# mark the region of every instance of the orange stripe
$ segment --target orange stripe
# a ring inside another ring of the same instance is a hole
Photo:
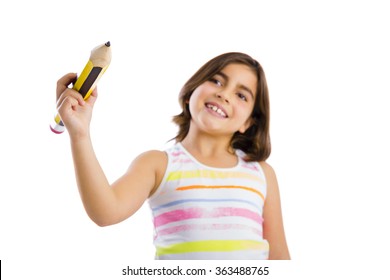
[[[259,195],[263,200],[264,201],[265,199],[263,194],[259,191],[255,189],[249,187],[241,186],[213,186],[195,185],[190,185],[192,186],[189,186],[179,187],[175,189],[181,191],[187,190],[196,189],[223,189],[221,188],[230,189],[242,189],[250,191],[255,193]]]

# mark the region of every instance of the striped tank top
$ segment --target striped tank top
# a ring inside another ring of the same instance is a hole
[[[237,166],[230,168],[215,168],[206,166],[198,161],[183,147],[181,143],[178,143],[166,151],[168,156],[168,166],[163,179],[158,189],[148,200],[152,213],[154,228],[154,244],[156,248],[156,259],[202,259],[207,260],[216,259],[220,260],[227,259],[268,259],[269,245],[267,241],[263,239],[263,207],[266,194],[266,183],[265,176],[258,162],[247,162],[243,161],[244,152],[237,150],[236,153],[239,160]]]

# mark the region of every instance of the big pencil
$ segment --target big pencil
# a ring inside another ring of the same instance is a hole
[[[84,68],[82,72],[74,84],[73,89],[79,92],[83,96],[84,100],[87,100],[94,89],[96,87],[97,83],[108,67],[111,61],[111,52],[110,43],[109,41],[106,43],[98,46],[92,50],[90,56],[89,60]],[[54,122],[50,126],[50,128],[54,133],[59,134],[65,131],[65,127],[58,113],[54,118]]]

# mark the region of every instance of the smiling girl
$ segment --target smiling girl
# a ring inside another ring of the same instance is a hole
[[[86,102],[80,94],[68,87],[76,78],[76,74],[67,74],[58,81],[57,89],[58,111],[69,133],[77,181],[82,201],[89,216],[99,226],[111,225],[124,220],[136,212],[148,200],[152,212],[155,234],[156,259],[290,259],[284,232],[278,186],[274,171],[265,161],[270,154],[268,89],[263,69],[257,61],[242,53],[226,53],[212,59],[197,71],[187,82],[178,96],[183,111],[173,119],[180,129],[172,147],[165,151],[148,151],[140,155],[133,161],[125,174],[110,186],[93,150],[89,129],[93,106],[97,98],[96,90]]]

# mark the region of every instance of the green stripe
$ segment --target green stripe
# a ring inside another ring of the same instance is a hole
[[[201,241],[187,242],[174,244],[170,246],[165,247],[161,247],[157,246],[157,256],[169,254],[177,254],[199,252],[225,252],[243,250],[268,250],[269,248],[268,243],[264,241],[240,240],[208,240],[206,241]]]

